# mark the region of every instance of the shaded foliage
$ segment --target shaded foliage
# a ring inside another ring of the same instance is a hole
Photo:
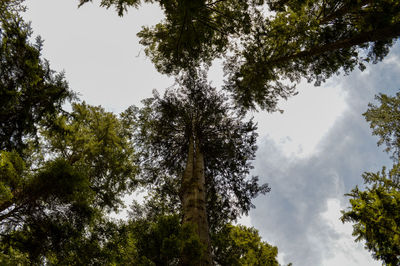
[[[178,215],[172,215],[168,216],[159,216],[154,221],[144,220],[138,220],[129,222],[125,228],[125,232],[131,236],[135,241],[136,250],[143,261],[145,258],[153,263],[152,265],[178,265],[182,253],[190,254],[191,263],[192,262],[194,266],[199,261],[204,250],[204,248],[193,226],[188,224],[182,225]]]
[[[187,224],[182,225],[180,216],[174,213],[169,215],[162,215],[152,218],[147,217],[135,218],[125,223],[120,224],[116,227],[112,236],[108,238],[108,242],[104,246],[104,251],[109,252],[108,259],[116,264],[139,265],[179,265],[180,254],[184,252],[190,254],[191,261],[191,265],[195,265],[200,258],[203,248],[199,239],[193,226]],[[263,242],[258,234],[257,230],[240,225],[234,226],[226,223],[213,237],[214,265],[279,265],[276,260],[278,249],[265,242]]]
[[[0,189],[3,193],[0,200],[0,210],[1,242],[5,247],[18,248],[21,252],[29,254],[30,261],[40,263],[44,258],[48,259],[59,260],[75,246],[77,241],[86,235],[91,225],[97,221],[101,220],[105,212],[118,209],[122,204],[121,197],[127,192],[132,190],[136,184],[134,178],[136,171],[133,162],[133,151],[128,142],[130,134],[124,129],[116,116],[98,107],[92,107],[85,104],[73,104],[73,110],[70,115],[59,115],[55,120],[58,129],[47,130],[43,129],[41,133],[41,145],[30,150],[28,159],[24,161],[16,152],[10,152],[2,151],[0,159]]]
[[[16,150],[20,152],[26,147],[23,139],[37,137],[37,127],[39,123],[43,123],[43,126],[51,127],[54,115],[62,110],[62,104],[67,100],[73,98],[73,94],[68,88],[67,82],[64,79],[63,73],[57,74],[51,69],[48,62],[41,58],[41,53],[42,41],[39,36],[34,44],[30,43],[29,39],[32,34],[29,24],[25,23],[17,14],[9,13],[0,17],[0,22],[1,26],[0,35],[0,149],[9,151]]]
[[[306,1],[295,1],[271,0],[267,2],[270,8],[275,14],[269,18],[256,18],[254,26],[254,32],[246,37],[242,44],[227,61],[225,68],[228,75],[226,88],[232,92],[237,101],[247,108],[255,108],[257,103],[260,107],[269,110],[274,110],[279,96],[285,98],[294,93],[294,86],[302,78],[319,85],[328,78],[342,70],[346,75],[357,66],[361,69],[365,68],[364,63],[381,61],[388,53],[389,49],[400,35],[400,5],[398,1],[386,0],[356,1],[341,0],[327,1],[312,0]],[[288,81],[293,82],[287,86]]]
[[[56,124],[59,129],[43,132],[45,139],[43,146],[43,151],[54,156],[63,158],[75,167],[79,172],[84,173],[90,184],[90,188],[96,195],[95,203],[97,207],[104,208],[111,210],[118,207],[121,203],[120,197],[125,193],[132,190],[136,186],[136,181],[134,177],[137,169],[134,163],[134,152],[132,144],[130,141],[131,133],[117,116],[110,112],[106,112],[103,108],[90,106],[84,103],[72,105],[73,110],[68,116],[62,115],[57,117]]]
[[[183,0],[176,0],[160,1],[142,1],[147,3],[158,3],[164,12],[166,18],[152,28],[145,27],[138,35],[146,49],[147,54],[161,73],[172,74],[205,64],[210,64],[214,58],[226,56],[224,69],[227,76],[224,88],[231,92],[237,103],[246,109],[254,109],[258,106],[269,111],[276,111],[279,99],[285,99],[295,94],[295,85],[303,78],[318,85],[330,77],[342,71],[347,74],[357,67],[364,69],[367,62],[375,63],[382,60],[388,53],[390,48],[400,35],[400,5],[398,1],[388,0],[339,0],[309,0],[305,1],[269,0],[226,0],[222,1],[204,0],[199,1]],[[139,7],[141,0],[102,0],[100,4],[106,7],[115,6],[121,16],[129,6]],[[89,1],[82,0],[81,4]]]
[[[158,3],[164,12],[165,18],[159,23],[152,27],[145,27],[137,34],[141,39],[140,43],[146,46],[146,53],[152,60],[158,70],[163,73],[172,74],[177,74],[182,70],[186,70],[198,66],[202,61],[209,65],[212,60],[224,54],[227,50],[231,37],[238,38],[242,35],[250,33],[251,27],[251,17],[257,10],[253,7],[261,5],[264,1],[258,1],[226,0],[222,1],[200,0],[195,1],[187,0],[158,0],[154,1],[126,0],[102,0],[100,5],[108,8],[112,6],[116,7],[119,15],[123,15],[129,6],[139,7],[142,2],[147,3]],[[81,0],[80,5],[90,1],[88,0]]]
[[[154,97],[144,100],[144,108],[131,107],[125,115],[134,120],[136,148],[139,158],[138,162],[142,179],[152,187],[162,184],[168,193],[172,192],[174,197],[178,197],[180,192],[180,183],[172,180],[181,178],[186,164],[188,147],[191,134],[195,132],[199,139],[204,158],[207,198],[207,207],[209,222],[213,228],[228,221],[236,219],[240,214],[248,212],[252,206],[251,199],[261,193],[265,193],[269,191],[268,185],[258,185],[258,177],[247,178],[252,167],[250,161],[254,159],[256,150],[256,127],[252,121],[243,122],[244,114],[237,112],[233,106],[229,104],[226,97],[208,85],[204,76],[193,73],[187,73],[179,81],[178,89],[169,88],[162,99],[155,91]]]
[[[160,1],[160,5],[164,11],[166,18],[160,23],[151,28],[145,26],[137,36],[141,38],[140,43],[146,47],[145,52],[151,59],[159,72],[169,74],[173,73],[177,74],[183,70],[187,70],[191,68],[196,67],[202,62],[207,64],[211,64],[212,60],[222,55],[227,51],[232,37],[238,38],[242,35],[250,33],[251,27],[251,15],[257,10],[252,7],[256,1],[198,1],[183,0],[179,1]]]

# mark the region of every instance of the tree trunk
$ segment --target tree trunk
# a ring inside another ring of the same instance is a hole
[[[204,159],[203,154],[200,149],[199,140],[195,137],[191,137],[189,143],[188,159],[182,180],[182,193],[183,223],[190,223],[196,226],[197,233],[201,242],[205,247],[205,251],[198,265],[205,266],[212,265],[211,245],[210,243],[209,228],[207,219],[206,202],[205,177],[204,174]],[[180,263],[183,265],[195,265],[184,253]]]

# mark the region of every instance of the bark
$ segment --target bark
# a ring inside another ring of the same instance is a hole
[[[206,248],[202,258],[198,266],[205,266],[212,265],[211,245],[210,243],[209,228],[207,219],[206,202],[205,177],[204,174],[204,157],[202,152],[201,152],[199,140],[194,136],[189,140],[189,147],[187,163],[182,180],[182,193],[183,223],[189,223],[194,224],[197,228],[197,233],[201,242]],[[180,263],[183,265],[195,265],[184,253]]]

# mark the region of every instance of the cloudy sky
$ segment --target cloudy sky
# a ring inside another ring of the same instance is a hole
[[[388,157],[376,143],[376,137],[371,136],[369,126],[360,115],[366,110],[368,102],[374,102],[374,95],[380,92],[394,94],[400,86],[400,47],[397,43],[383,63],[369,66],[364,72],[355,71],[349,75],[332,78],[323,86],[315,88],[311,84],[303,83],[298,86],[300,94],[280,104],[285,113],[268,114],[263,112],[254,114],[259,125],[259,148],[254,171],[264,182],[268,182],[272,188],[270,193],[255,200],[256,209],[252,210],[249,217],[242,218],[242,223],[256,227],[264,239],[279,248],[279,259],[282,264],[291,262],[299,266],[319,265],[324,266],[358,266],[379,265],[363,247],[363,243],[355,243],[351,235],[352,228],[350,224],[343,225],[339,220],[341,210],[348,207],[348,200],[344,195],[356,185],[362,185],[362,171],[379,171],[381,166],[390,164]],[[106,10],[97,6],[98,0],[77,9],[77,0],[27,0],[29,9],[24,18],[31,21],[35,34],[40,34],[45,40],[43,54],[57,71],[65,70],[71,88],[80,93],[80,98],[93,105],[102,105],[106,110],[118,113],[133,104],[138,105],[142,99],[150,96],[154,88],[161,90],[173,84],[173,78],[160,75],[146,57],[136,35],[142,25],[153,25],[162,18],[162,12],[155,6],[146,5],[137,10],[132,9],[124,18],[119,18],[113,10]],[[216,65],[209,74],[214,86],[220,86],[223,72]]]

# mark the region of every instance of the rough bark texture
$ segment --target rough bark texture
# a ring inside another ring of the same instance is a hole
[[[195,137],[191,137],[189,144],[188,158],[185,171],[184,172],[182,180],[182,196],[183,218],[183,223],[190,223],[197,226],[197,232],[202,243],[206,247],[206,251],[203,256],[199,264],[200,266],[213,265],[212,260],[210,240],[208,224],[207,218],[206,203],[205,178],[204,173],[204,158],[199,146],[199,140]],[[184,254],[180,264],[184,265],[194,265]]]

